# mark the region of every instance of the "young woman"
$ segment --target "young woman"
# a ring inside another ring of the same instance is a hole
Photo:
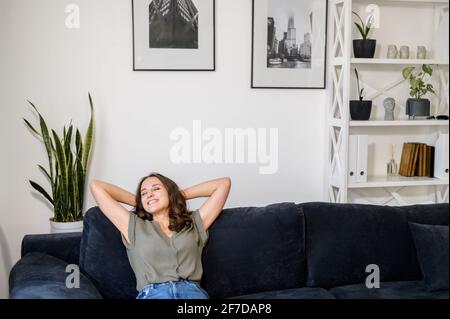
[[[200,282],[203,271],[201,261],[202,251],[209,237],[208,229],[213,223],[222,211],[230,190],[231,184],[230,178],[223,178],[211,180],[186,189],[180,190],[175,182],[159,173],[153,173],[141,179],[135,195],[114,185],[96,180],[90,182],[90,189],[100,209],[122,234],[122,240],[127,250],[128,258],[136,276],[137,283],[138,299],[205,299],[209,298],[205,290],[200,287]],[[199,197],[209,197],[200,208],[191,212],[187,208],[186,201]],[[135,213],[129,211],[119,203],[135,206]]]

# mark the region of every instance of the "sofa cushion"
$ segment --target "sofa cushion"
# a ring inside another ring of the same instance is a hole
[[[329,292],[339,299],[448,299],[449,297],[448,291],[428,292],[426,290],[423,281],[406,281],[402,282],[380,282],[380,288],[373,288],[371,289],[367,288],[365,284],[360,284],[337,287],[330,289]]]
[[[336,299],[333,295],[326,290],[322,288],[295,288],[291,289],[287,289],[263,292],[251,294],[232,297],[227,299]]]
[[[425,286],[428,291],[447,290],[449,289],[449,226],[433,225],[426,225],[414,223],[409,223],[413,237],[417,253],[420,267],[423,275]]]
[[[433,225],[449,225],[449,203],[441,203],[443,204],[425,205],[420,205],[408,206],[406,209],[408,220],[410,222]]]
[[[209,231],[209,240],[203,252],[203,269],[202,286],[207,291],[211,298],[223,298],[265,291],[304,287],[305,260],[304,241],[304,217],[300,209],[293,203],[280,203],[262,207],[251,207],[227,209],[223,210]]]
[[[60,259],[71,264],[78,264],[79,262],[80,245],[82,232],[76,232],[74,233],[63,233],[41,234],[25,235],[22,241],[21,250],[21,255],[22,257],[31,252],[40,252]]]
[[[33,252],[27,254],[18,261],[11,271],[9,279],[10,294],[10,298],[15,299],[67,299],[93,299],[101,298],[100,294],[92,283],[80,272],[80,277],[79,288],[68,288],[66,285],[66,280],[73,272],[72,268],[66,273],[67,263],[55,257],[45,254],[37,252]]]
[[[86,214],[84,218],[84,227],[81,241],[80,256],[80,268],[92,281],[105,298],[120,299],[127,299],[136,298],[137,294],[136,285],[136,279],[128,259],[125,246],[123,245],[120,233],[101,211],[98,207],[92,207]]]
[[[432,215],[441,216],[440,220],[434,222],[448,222],[448,205],[421,205],[397,207],[354,204],[306,203],[300,205],[303,209],[305,215],[306,233],[307,277],[307,286],[316,287],[333,287],[357,283],[364,283],[367,276],[366,267],[371,264],[379,265],[381,281],[399,281],[418,280],[422,278],[414,246],[408,224],[408,219],[426,219],[425,215]],[[443,217],[446,213],[447,219]]]

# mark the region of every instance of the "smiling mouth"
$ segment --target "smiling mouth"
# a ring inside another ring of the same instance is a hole
[[[151,206],[157,202],[158,200],[157,199],[153,199],[153,200],[148,201],[147,205],[150,206]]]

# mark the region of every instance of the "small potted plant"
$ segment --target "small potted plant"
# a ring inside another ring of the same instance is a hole
[[[42,186],[30,180],[31,186],[50,202],[53,208],[53,217],[50,218],[51,233],[74,232],[81,232],[83,226],[82,222],[83,216],[82,211],[83,207],[86,178],[92,145],[94,130],[93,107],[91,96],[89,95],[91,114],[90,122],[83,140],[79,131],[71,123],[66,131],[65,125],[62,136],[58,134],[55,130],[49,130],[45,120],[33,103],[29,102],[38,115],[39,121],[39,130],[35,129],[28,120],[24,119],[25,124],[35,136],[41,140],[45,147],[48,159],[48,169],[38,164],[39,168],[49,182],[51,187],[51,192],[47,192]]]
[[[371,114],[372,102],[373,101],[367,100],[363,100],[364,96],[363,94],[364,92],[364,88],[360,88],[360,83],[359,74],[356,68],[355,67],[355,72],[357,83],[357,85],[359,100],[351,100],[350,103],[350,111],[351,119],[354,120],[369,120]]]
[[[415,67],[407,67],[403,69],[402,74],[405,79],[409,80],[410,84],[410,96],[413,98],[408,98],[406,106],[406,113],[409,117],[424,116],[430,116],[430,100],[422,97],[429,93],[435,93],[433,85],[424,81],[424,77],[427,75],[431,77],[433,72],[432,67],[426,64],[423,64],[420,71],[416,70]]]
[[[371,30],[373,21],[373,16],[371,15],[368,19],[367,23],[365,24],[361,17],[357,13],[353,11],[353,14],[359,19],[360,23],[354,22],[360,33],[363,39],[357,39],[353,40],[353,49],[355,58],[373,58],[375,53],[376,45],[376,40],[368,38],[370,30]]]

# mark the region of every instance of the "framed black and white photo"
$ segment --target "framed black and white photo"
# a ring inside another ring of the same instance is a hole
[[[138,71],[149,71],[153,70],[166,71],[215,71],[215,0],[132,0],[133,36],[133,70]]]
[[[301,88],[320,89],[325,89],[326,60],[327,0],[253,0],[252,51],[252,65],[251,88],[278,88],[297,89]]]

